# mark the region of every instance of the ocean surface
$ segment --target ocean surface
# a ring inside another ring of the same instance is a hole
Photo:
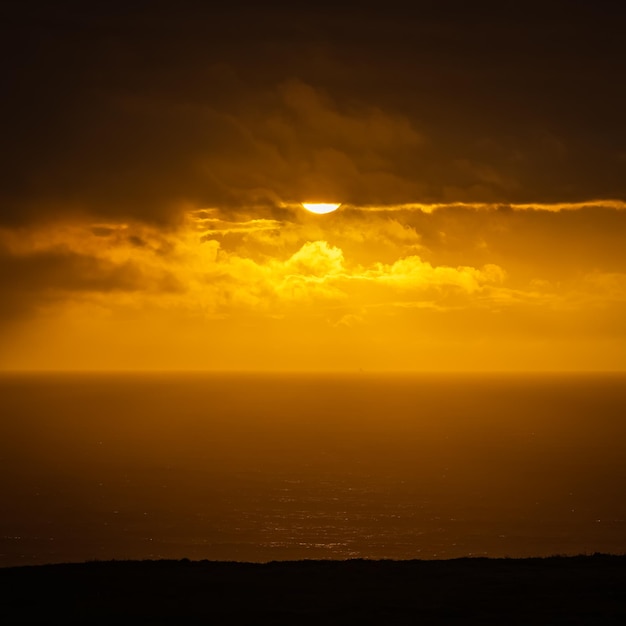
[[[622,375],[444,375],[36,374],[4,374],[0,376],[0,566],[105,559],[179,558],[260,561],[289,559],[410,558],[436,559],[469,556],[518,557],[601,552],[626,553],[626,377]]]

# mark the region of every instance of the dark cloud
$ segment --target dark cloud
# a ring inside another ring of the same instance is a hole
[[[47,248],[27,253],[16,254],[0,247],[0,318],[5,320],[26,316],[33,310],[54,302],[63,302],[74,295],[87,294],[104,294],[118,292],[144,291],[156,288],[160,291],[175,291],[179,289],[177,281],[165,272],[159,277],[147,277],[140,267],[131,261],[118,263],[75,252],[65,247]]]
[[[407,5],[319,4],[234,2],[225,7],[203,2],[3,2],[1,67],[6,93],[0,105],[4,129],[0,171],[0,220],[11,225],[73,213],[162,223],[177,222],[185,206],[269,206],[317,193],[337,196],[346,202],[493,201],[579,200],[600,197],[626,197],[626,127],[621,120],[626,107],[625,54],[622,42],[624,11],[614,2],[505,3],[418,2]]]

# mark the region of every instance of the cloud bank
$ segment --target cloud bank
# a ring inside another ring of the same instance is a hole
[[[364,358],[368,368],[428,369],[429,361],[419,359],[419,345],[427,346],[437,368],[500,368],[513,352],[534,342],[537,350],[550,352],[550,367],[618,369],[624,365],[618,349],[626,340],[622,320],[626,310],[625,210],[618,204],[561,207],[438,206],[434,211],[403,207],[359,210],[355,205],[321,217],[291,206],[269,212],[273,217],[254,217],[258,209],[240,210],[237,217],[226,207],[190,211],[177,229],[134,222],[68,221],[54,229],[42,225],[1,230],[0,235],[2,266],[1,331],[5,340],[0,362],[5,367],[53,367],[58,354],[55,342],[63,335],[73,344],[85,333],[90,336],[80,355],[60,361],[93,367],[222,368],[287,368],[283,343],[297,341],[304,345],[294,367],[307,369],[301,355],[324,346],[343,367],[357,367]],[[133,345],[143,333],[147,334],[131,356],[110,353],[111,346]],[[519,362],[528,370],[537,367],[528,354]],[[356,356],[369,345],[377,357]],[[407,340],[418,352],[405,354]],[[158,345],[161,356],[147,358]],[[309,365],[324,368],[317,356]],[[171,361],[172,352],[184,351]]]

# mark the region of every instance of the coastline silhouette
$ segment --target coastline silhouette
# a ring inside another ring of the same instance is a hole
[[[115,561],[0,569],[3,624],[214,624],[332,625],[467,624],[546,624],[593,625],[626,623],[626,556],[595,555],[536,559],[461,559],[445,561],[318,561],[272,562],[264,564],[200,561]]]

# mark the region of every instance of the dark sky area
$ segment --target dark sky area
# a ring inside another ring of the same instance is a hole
[[[20,2],[3,2],[0,9],[3,135],[0,170],[0,218],[6,227],[86,213],[102,220],[132,219],[166,224],[176,222],[185,206],[259,207],[259,211],[318,195],[356,204],[453,201],[546,202],[626,197],[626,55],[624,43],[625,9],[618,2],[482,2],[344,3],[326,4],[213,2]]]

